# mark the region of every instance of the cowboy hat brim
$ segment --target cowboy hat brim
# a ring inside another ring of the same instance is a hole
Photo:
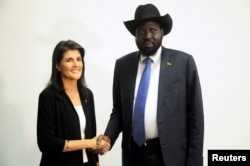
[[[146,21],[154,21],[159,23],[162,27],[164,31],[164,35],[168,34],[171,31],[172,27],[172,19],[169,14],[166,14],[166,15],[158,17],[144,18],[146,19],[135,20],[125,21],[124,23],[129,32],[134,36],[136,35],[136,30],[137,26]]]

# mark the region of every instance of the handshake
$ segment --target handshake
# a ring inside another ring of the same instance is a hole
[[[97,136],[93,138],[95,141],[96,142],[96,146],[90,149],[89,150],[95,153],[103,155],[103,154],[107,153],[110,149],[111,145],[111,141],[109,137],[104,135],[100,135],[98,136]]]

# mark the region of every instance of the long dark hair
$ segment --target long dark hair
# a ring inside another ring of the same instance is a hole
[[[67,41],[60,41],[56,46],[54,49],[52,57],[52,67],[51,76],[49,81],[47,85],[48,88],[52,88],[56,93],[59,92],[64,91],[64,89],[62,81],[60,72],[58,71],[56,67],[61,61],[65,52],[69,50],[78,50],[80,53],[82,60],[83,65],[83,69],[82,74],[79,80],[77,80],[77,82],[78,90],[81,91],[84,96],[84,98],[87,98],[87,87],[85,81],[84,73],[85,69],[84,60],[85,51],[83,47],[81,45],[74,41],[70,40],[65,40]]]

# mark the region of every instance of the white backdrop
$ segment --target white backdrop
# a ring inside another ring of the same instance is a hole
[[[80,43],[86,50],[86,79],[89,87],[94,92],[97,116],[98,135],[104,132],[112,107],[112,87],[113,71],[115,60],[127,53],[137,49],[132,35],[128,32],[123,24],[124,21],[133,19],[135,10],[138,4],[144,4],[151,1],[118,0],[21,0],[0,0],[0,114],[0,166],[34,166],[39,164],[41,155],[36,142],[36,126],[38,94],[45,86],[50,77],[51,65],[51,57],[53,49],[60,40],[72,39]],[[159,9],[162,15],[168,13],[172,16],[174,25],[172,32],[164,38],[163,45],[167,47],[184,51],[193,55],[196,61],[201,81],[204,101],[205,123],[204,158],[204,165],[207,166],[207,149],[250,149],[250,132],[249,128],[250,106],[250,72],[250,0],[188,0],[175,0],[161,1],[151,0]],[[112,151],[105,155],[100,157],[101,166],[121,165],[120,136]]]

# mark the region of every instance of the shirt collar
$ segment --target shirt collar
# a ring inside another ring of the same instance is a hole
[[[157,49],[156,53],[150,56],[149,56],[153,62],[156,62],[160,57],[162,51],[162,47],[160,46],[158,50]],[[143,56],[141,53],[140,58],[140,63],[143,63],[144,61],[147,57],[148,56]]]

